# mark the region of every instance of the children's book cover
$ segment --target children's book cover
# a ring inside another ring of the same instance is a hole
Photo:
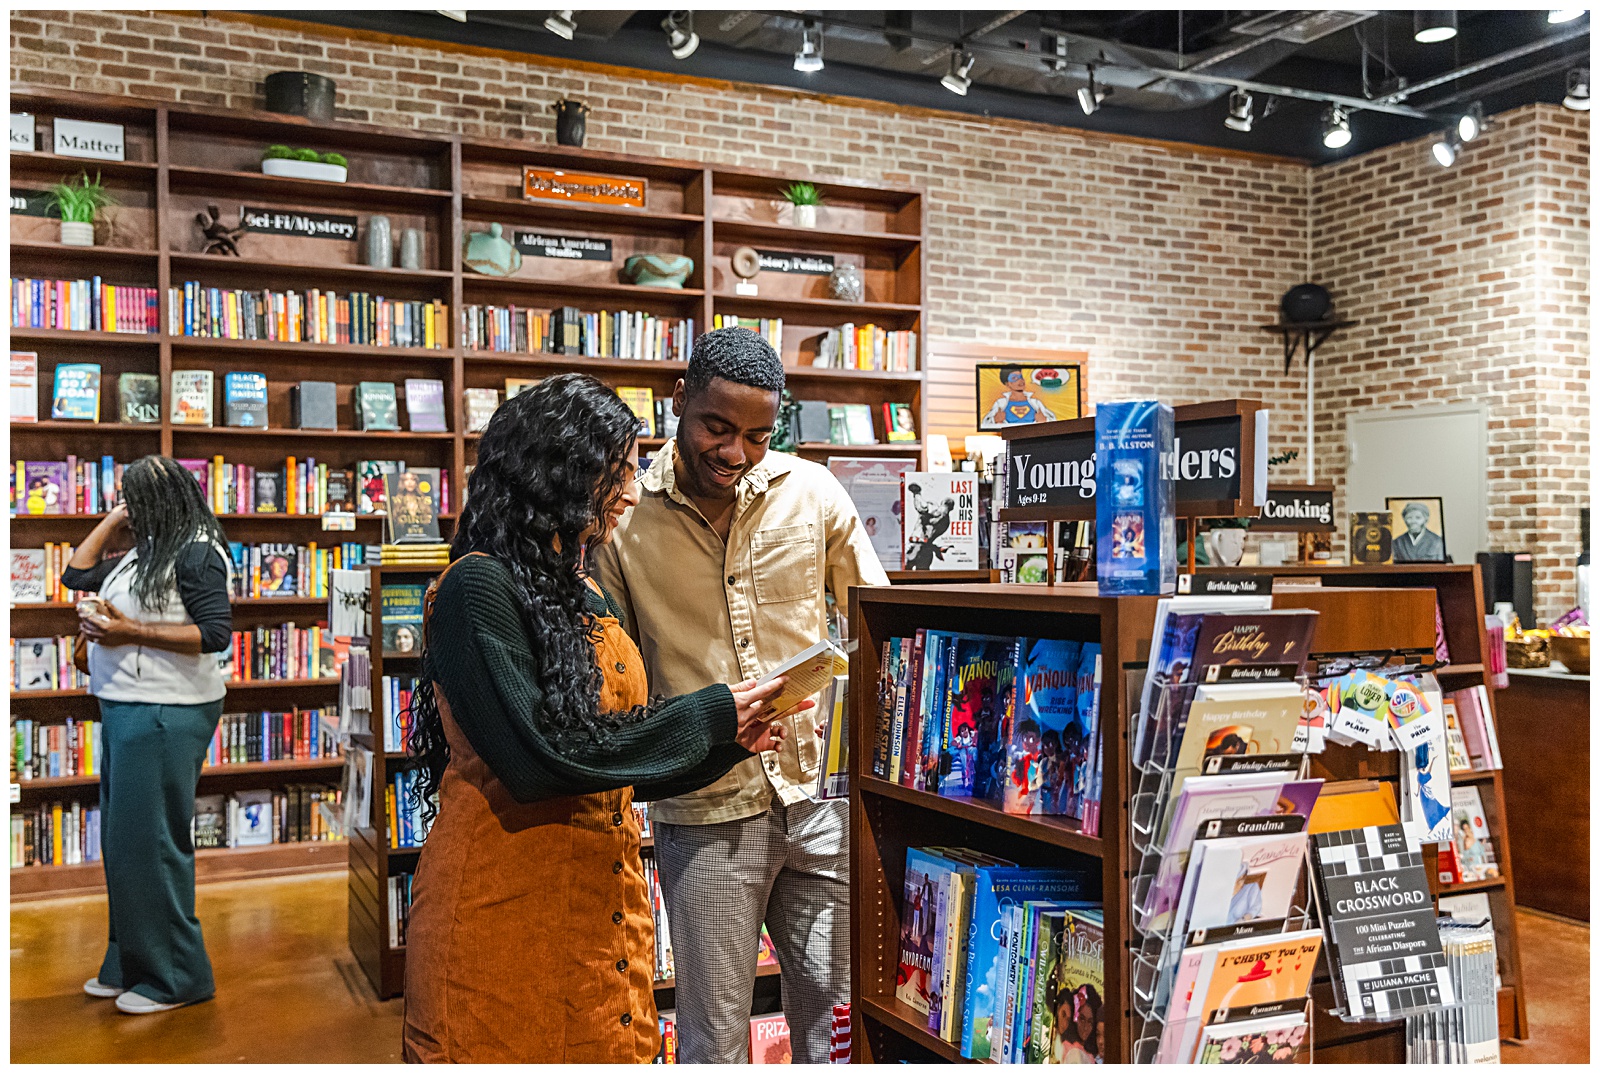
[[[918,734],[909,746],[915,753],[915,763],[910,769],[912,787],[937,793],[942,755],[944,720],[948,705],[946,685],[949,668],[949,653],[955,637],[949,632],[929,630],[925,643],[923,674],[917,722]]]
[[[1199,1028],[1209,1021],[1213,1012],[1241,1007],[1299,999],[1307,995],[1322,945],[1322,933],[1316,929],[1257,939],[1253,938],[1222,945],[1217,954],[1210,978],[1203,993],[1197,990],[1198,1004],[1191,1004],[1189,1013],[1194,1019],[1192,1031],[1186,1035],[1186,1046],[1179,1061],[1191,1061]]]
[[[1087,755],[1087,741],[1077,723],[1077,669],[1083,645],[1074,641],[1050,639],[1023,639],[1018,648],[1014,715],[1006,745],[1006,779],[1002,802],[1004,812],[1023,814],[1058,814],[1066,812],[1072,785],[1072,756]]]
[[[1062,926],[1054,935],[1045,987],[1040,991],[1043,1010],[1036,1012],[1034,1032],[1042,1063],[1105,1063],[1106,1004],[1103,915],[1097,910],[1069,910],[1064,913]],[[1045,963],[1041,960],[1039,973],[1046,973]]]
[[[67,513],[66,493],[68,486],[69,470],[67,462],[37,462],[29,461],[23,463],[24,495],[25,513],[29,515],[50,515]]]
[[[956,635],[950,642],[950,665],[946,672],[946,693],[939,794],[952,797],[974,796],[978,784],[979,744],[985,737],[996,738],[1003,711],[1003,695],[1007,666],[1013,654],[1014,639],[981,635]]]
[[[1452,836],[1462,882],[1473,882],[1499,878],[1500,874],[1478,787],[1471,785],[1452,787],[1451,795],[1454,830]]]
[[[930,1009],[930,995],[934,990],[932,976],[935,946],[938,938],[938,911],[939,893],[943,879],[950,870],[953,863],[917,848],[908,848],[907,853],[904,892],[901,914],[900,958],[896,974],[895,995],[926,1017]]]
[[[1098,741],[1101,676],[1101,645],[1087,641],[1082,646],[1075,675],[1075,717],[1063,737],[1063,752],[1068,764],[1065,784],[1059,793],[1066,801],[1065,813],[1075,819],[1086,820],[1093,773],[1099,761]]]

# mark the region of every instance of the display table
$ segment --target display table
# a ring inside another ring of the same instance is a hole
[[[1589,921],[1590,677],[1547,669],[1509,669],[1510,687],[1496,692],[1495,702],[1502,759],[1507,828],[1516,854],[1517,896],[1518,904],[1585,921]]]

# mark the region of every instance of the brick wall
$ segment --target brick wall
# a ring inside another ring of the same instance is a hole
[[[1309,277],[1325,283],[1360,325],[1319,352],[1318,479],[1342,482],[1346,410],[1480,400],[1491,409],[1490,534],[1493,547],[1534,551],[1540,571],[1541,615],[1571,604],[1576,592],[1567,563],[1577,554],[1577,507],[1588,495],[1588,144],[1586,119],[1546,105],[1510,112],[1449,171],[1433,166],[1424,141],[1395,146],[1316,170],[1294,163],[810,95],[782,89],[660,77],[519,56],[453,51],[259,19],[215,15],[15,11],[11,20],[12,76],[17,82],[227,107],[259,107],[259,80],[273,70],[298,67],[338,79],[345,118],[406,128],[542,141],[553,139],[549,102],[566,94],[590,102],[589,144],[596,149],[675,157],[924,187],[927,192],[928,333],[938,338],[1088,350],[1092,398],[1158,396],[1178,403],[1233,396],[1262,399],[1275,409],[1273,448],[1304,448],[1304,373],[1283,374],[1276,340],[1260,331],[1284,289]],[[948,365],[930,370],[929,427],[959,435],[972,427],[971,370]],[[1304,476],[1298,462],[1274,471],[1275,480]]]
[[[1490,549],[1533,553],[1541,621],[1576,603],[1575,559],[1579,551],[1578,507],[1588,504],[1588,210],[1588,117],[1546,104],[1503,113],[1481,139],[1470,143],[1453,169],[1441,169],[1431,160],[1426,139],[1386,148],[1312,172],[1311,219],[1315,277],[1335,294],[1340,314],[1361,322],[1335,338],[1318,354],[1318,475],[1339,481],[1338,511],[1344,512],[1345,417],[1353,408],[1411,408],[1472,401],[1486,408],[1488,428],[1488,538]]]

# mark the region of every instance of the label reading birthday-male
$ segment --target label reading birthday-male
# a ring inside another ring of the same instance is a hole
[[[513,232],[513,242],[517,249],[526,255],[550,258],[607,261],[613,261],[612,240],[576,236],[558,235],[518,229]]]
[[[791,252],[781,252],[758,250],[761,271],[783,273],[827,276],[831,274],[836,266],[832,255],[820,255]]]
[[[10,188],[10,214],[39,217],[59,217],[59,212],[51,205],[50,196],[46,191]]]
[[[352,215],[332,215],[289,210],[261,208],[245,206],[240,209],[240,221],[245,230],[256,233],[272,234],[353,241],[357,238],[358,218]]]

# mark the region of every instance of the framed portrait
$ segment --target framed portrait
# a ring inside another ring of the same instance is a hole
[[[1421,562],[1440,563],[1447,562],[1442,497],[1386,497],[1385,504],[1390,516],[1389,524],[1392,561],[1396,563]]]
[[[1044,365],[1019,362],[980,362],[976,364],[977,425],[980,430],[998,430],[1017,425],[1080,418],[1083,412],[1083,382],[1081,365],[1070,362]]]

